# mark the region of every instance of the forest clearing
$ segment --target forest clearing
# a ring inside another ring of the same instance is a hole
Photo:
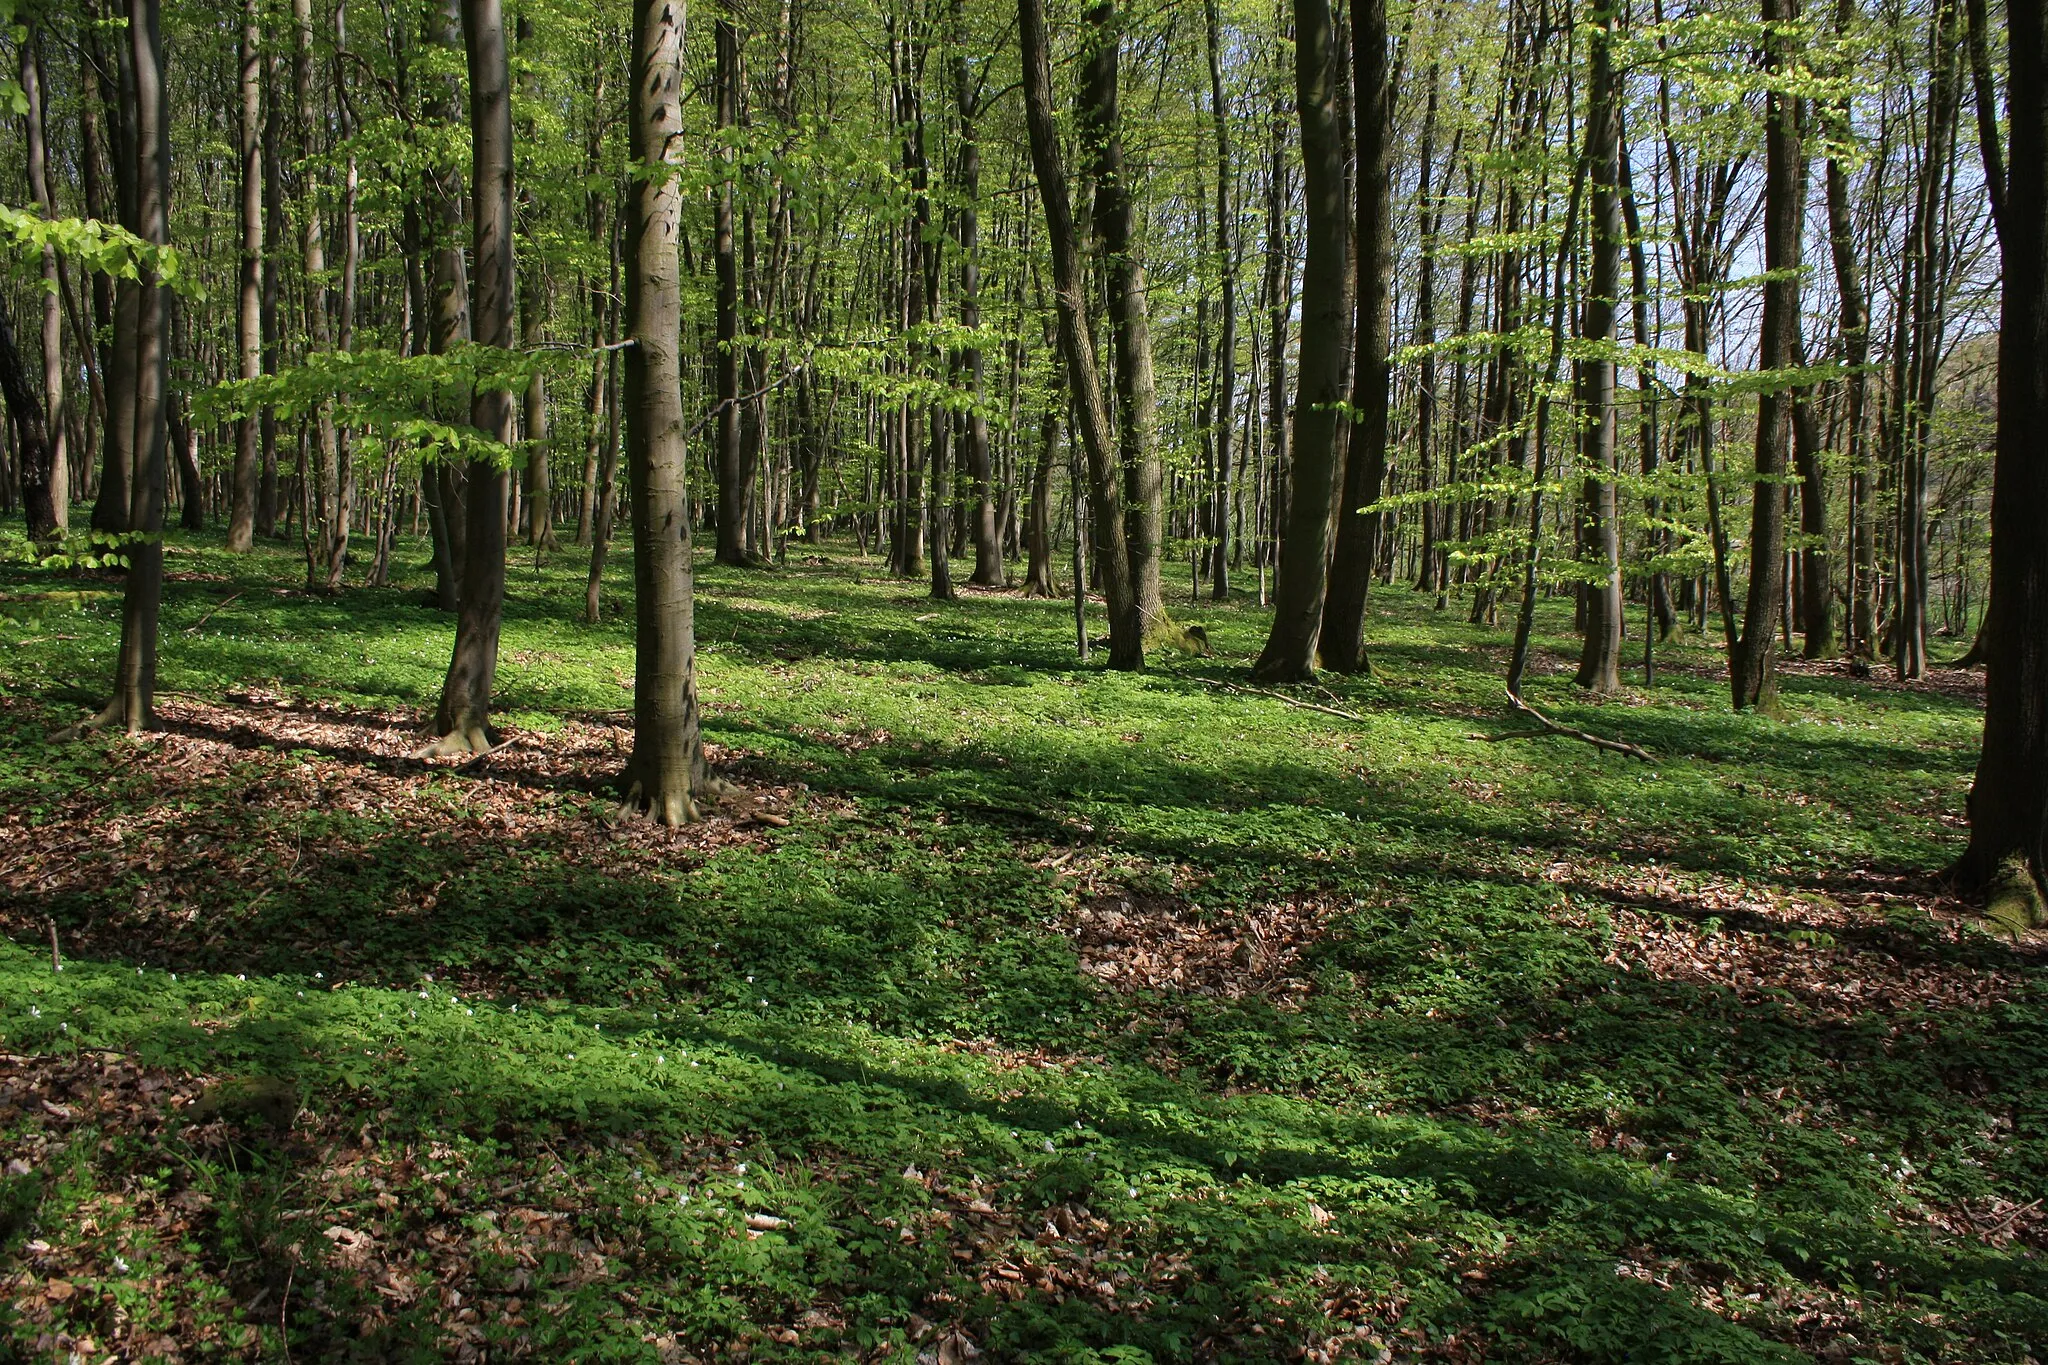
[[[2048,1332],[2048,4],[2015,0],[603,0],[0,0],[0,1362],[392,1361],[1529,1362],[2040,1365]]]

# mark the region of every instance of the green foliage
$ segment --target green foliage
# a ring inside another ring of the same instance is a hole
[[[47,248],[91,271],[137,281],[147,272],[149,277],[188,295],[201,292],[199,282],[186,270],[184,257],[173,247],[151,244],[124,228],[95,219],[49,218],[0,203],[0,248],[23,261],[39,261]]]

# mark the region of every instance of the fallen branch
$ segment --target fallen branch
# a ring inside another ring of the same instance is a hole
[[[468,769],[495,755],[515,746],[522,742],[520,738],[514,737],[505,740],[453,765],[454,770],[460,771]]]
[[[205,612],[201,617],[185,629],[185,633],[195,633],[216,613],[237,600],[243,595],[243,591],[239,590],[223,599]]]
[[[1236,694],[1266,697],[1296,708],[1333,716],[1361,724],[1369,724],[1368,718],[1353,712],[1295,698],[1274,690],[1244,686],[1227,682],[1203,678],[1195,678],[1198,683]]]
[[[1597,748],[1630,756],[1654,766],[1659,762],[1651,753],[1639,746],[1622,741],[1609,739],[1561,725],[1540,712],[1511,690],[1507,695],[1511,706],[1540,726],[1541,730],[1504,733],[1497,736],[1472,736],[1489,742],[1538,737],[1547,734],[1570,738],[1589,744]]]

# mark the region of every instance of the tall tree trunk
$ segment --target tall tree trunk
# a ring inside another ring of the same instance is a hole
[[[1454,134],[1445,167],[1443,192],[1436,192],[1433,182],[1433,160],[1440,94],[1440,67],[1433,59],[1428,70],[1424,123],[1418,156],[1419,176],[1416,200],[1418,211],[1418,255],[1414,343],[1421,351],[1416,388],[1415,430],[1418,490],[1427,495],[1435,492],[1438,365],[1436,353],[1436,261],[1445,195],[1462,146],[1462,127]],[[1420,533],[1415,587],[1418,592],[1435,592],[1439,587],[1440,535],[1444,509],[1427,500],[1419,507]]]
[[[296,37],[293,73],[301,152],[306,159],[301,171],[301,243],[304,277],[302,282],[309,348],[315,352],[331,349],[324,232],[318,182],[311,163],[317,149],[316,130],[322,121],[313,86],[313,37],[311,0],[293,0],[293,19]],[[343,547],[340,531],[340,449],[331,406],[323,401],[313,413],[314,458],[306,476],[312,484],[303,500],[308,513],[302,528],[306,543],[308,588],[332,591],[338,585]]]
[[[116,309],[115,353],[129,355],[124,370],[131,393],[117,407],[129,414],[130,502],[122,522],[141,537],[126,548],[129,562],[123,601],[121,642],[113,698],[98,720],[134,734],[152,725],[163,564],[162,526],[166,477],[166,416],[168,288],[146,265],[128,291],[133,307]],[[126,168],[129,229],[148,243],[168,246],[169,108],[163,71],[160,0],[126,0],[121,90],[133,126],[117,143],[130,159]]]
[[[1870,341],[1870,322],[1861,265],[1857,258],[1848,169],[1839,156],[1829,156],[1826,165],[1826,198],[1831,256],[1836,283],[1841,360],[1847,372],[1843,380],[1843,413],[1844,447],[1850,474],[1850,516],[1851,520],[1849,646],[1854,653],[1868,658],[1875,646],[1875,538],[1871,514],[1872,475],[1866,428],[1867,367]],[[1853,0],[1839,0],[1838,27],[1845,27],[1853,16]],[[1845,121],[1849,113],[1844,107],[1836,116]]]
[[[1289,414],[1287,352],[1294,300],[1292,254],[1288,236],[1289,202],[1287,136],[1290,125],[1284,70],[1275,69],[1267,157],[1264,269],[1262,288],[1266,310],[1266,416],[1268,459],[1271,475],[1265,533],[1261,547],[1261,605],[1265,605],[1265,569],[1275,566],[1281,545],[1281,529],[1288,520],[1288,487],[1292,464]],[[1276,13],[1276,27],[1287,27],[1286,37],[1291,40],[1291,26],[1281,25],[1281,14]],[[1276,0],[1276,9],[1284,11],[1288,0]],[[1283,52],[1287,44],[1275,43],[1276,52]]]
[[[635,168],[627,213],[625,334],[633,343],[626,353],[623,397],[635,556],[635,746],[624,777],[625,803],[660,824],[673,826],[695,819],[704,777],[694,670],[692,547],[687,501],[688,454],[681,401],[681,301],[678,253],[683,205],[678,167],[682,158],[683,0],[635,0],[632,63],[631,157]]]
[[[457,344],[471,339],[471,308],[467,258],[463,247],[468,209],[458,168],[437,164],[428,170],[432,241],[430,350],[437,355],[448,353]],[[438,609],[446,611],[458,610],[466,556],[466,467],[450,459],[438,459],[423,476],[423,495],[428,497]],[[458,0],[442,0],[430,22],[432,43],[453,52],[462,46],[462,18]],[[451,76],[435,88],[427,113],[439,123],[451,124],[461,117],[459,83]]]
[[[285,241],[286,218],[284,199],[286,192],[282,150],[284,135],[283,65],[281,55],[274,50],[267,55],[265,126],[262,141],[264,235],[267,243],[279,246]],[[278,422],[274,410],[266,407],[259,417],[260,464],[255,522],[256,534],[267,539],[279,536],[278,516],[281,503],[277,453]],[[279,308],[280,270],[267,262],[263,272],[260,317],[263,340],[262,369],[268,373],[277,373],[283,359],[283,327]]]
[[[113,283],[111,313],[104,333],[110,337],[105,366],[109,403],[107,428],[102,447],[102,472],[91,520],[92,528],[105,532],[127,531],[133,503],[134,442],[137,429],[135,406],[138,390],[135,343],[139,334],[140,282],[120,278]],[[125,39],[114,44],[115,87],[108,107],[115,207],[120,221],[127,225],[139,220],[135,123],[138,113],[131,101],[134,84],[132,44]],[[125,12],[133,0],[122,0]],[[89,54],[86,67],[96,65]]]
[[[237,322],[238,377],[247,382],[260,378],[263,372],[262,307],[264,264],[264,227],[262,137],[263,112],[261,32],[263,0],[245,0],[239,58],[241,235]],[[236,421],[236,452],[231,474],[231,493],[227,548],[238,553],[252,550],[256,523],[260,470],[260,415],[247,411]]]
[[[1775,641],[1785,574],[1785,499],[1782,485],[1789,463],[1794,394],[1784,374],[1799,363],[1801,238],[1806,173],[1797,96],[1780,86],[1767,95],[1765,143],[1764,256],[1765,282],[1758,364],[1769,386],[1759,395],[1749,573],[1742,632],[1730,654],[1730,681],[1736,709],[1775,705]],[[1788,35],[1774,31],[1765,38],[1766,68],[1782,75],[1787,66]],[[1783,25],[1797,19],[1797,0],[1763,0],[1762,17],[1767,25]]]
[[[1969,800],[1970,842],[1955,871],[1964,885],[2027,905],[2021,863],[2033,874],[2032,917],[2040,919],[2040,882],[2048,877],[2048,535],[2048,462],[2039,438],[2048,425],[2048,17],[2038,5],[2009,6],[2009,138],[1999,226],[2003,269],[1998,381],[1998,441],[1993,474],[1990,599],[1984,629],[1986,705],[1982,752]]]
[[[1323,664],[1343,674],[1370,672],[1363,627],[1369,588],[1378,561],[1381,517],[1364,511],[1379,499],[1386,476],[1390,387],[1392,232],[1392,97],[1384,0],[1354,0],[1351,15],[1353,95],[1357,150],[1355,251],[1356,305],[1349,432],[1342,436],[1341,490],[1319,651]]]
[[[1091,0],[1084,14],[1087,54],[1077,112],[1094,187],[1092,222],[1100,251],[1115,377],[1118,447],[1123,473],[1124,541],[1141,624],[1147,632],[1166,617],[1159,578],[1164,524],[1164,483],[1156,436],[1157,399],[1148,311],[1146,274],[1138,252],[1137,206],[1123,147],[1119,87],[1122,22],[1113,0]],[[1107,551],[1108,540],[1101,526],[1096,527],[1097,552]]]
[[[476,265],[473,328],[478,344],[509,350],[512,346],[515,295],[511,117],[507,54],[501,0],[460,0],[470,88],[473,254]],[[469,462],[465,493],[466,532],[456,638],[436,720],[438,753],[481,753],[490,749],[487,726],[496,665],[505,586],[507,472],[489,458]],[[507,447],[514,440],[514,409],[510,393],[483,389],[473,396],[471,424]]]
[[[1293,449],[1285,535],[1275,593],[1274,620],[1253,674],[1269,682],[1310,680],[1322,628],[1333,494],[1337,408],[1343,397],[1346,224],[1344,153],[1337,88],[1341,70],[1329,0],[1293,0],[1296,56],[1295,88],[1301,130],[1306,212],[1298,389],[1294,410]]]
[[[1230,498],[1233,476],[1233,410],[1236,386],[1237,306],[1236,283],[1237,259],[1230,130],[1230,110],[1225,87],[1219,0],[1204,0],[1205,24],[1217,165],[1215,247],[1220,275],[1220,310],[1218,351],[1212,421],[1215,460],[1211,525],[1214,541],[1210,554],[1211,598],[1215,601],[1228,601],[1231,543]]]
[[[42,296],[41,340],[43,365],[41,409],[45,415],[46,439],[40,498],[46,500],[49,524],[38,530],[46,511],[42,506],[27,509],[30,538],[39,540],[68,529],[71,493],[67,435],[62,417],[64,406],[64,366],[62,350],[62,282],[57,251],[47,245],[41,254]],[[58,216],[49,184],[40,37],[32,36],[21,44],[21,87],[25,109],[27,169],[31,197],[47,219]],[[25,504],[28,500],[27,467],[24,463],[22,483]]]
[[[713,254],[716,279],[716,403],[717,563],[735,566],[747,565],[745,526],[747,494],[751,471],[741,439],[740,385],[739,278],[734,227],[736,155],[731,146],[722,144],[716,154],[721,170],[714,192]],[[739,36],[731,16],[722,12],[714,22],[714,86],[715,124],[722,137],[730,137],[738,122]]]
[[[1590,186],[1591,253],[1579,334],[1590,352],[1577,366],[1577,399],[1586,480],[1582,495],[1585,544],[1597,558],[1594,567],[1604,580],[1587,584],[1585,630],[1576,683],[1599,694],[1619,690],[1623,607],[1615,478],[1617,473],[1616,367],[1612,352],[1616,339],[1616,308],[1620,285],[1620,256],[1624,231],[1619,190],[1620,114],[1612,49],[1619,30],[1613,0],[1587,0],[1590,74],[1585,153]]]
[[[952,25],[954,33],[953,82],[959,126],[959,145],[955,159],[957,184],[956,239],[960,260],[958,312],[961,327],[974,330],[981,325],[981,281],[979,201],[981,166],[978,95],[969,59],[963,0],[952,0]],[[973,508],[969,525],[976,563],[969,581],[975,586],[999,588],[1008,585],[997,516],[1000,499],[993,479],[989,427],[983,408],[985,359],[982,346],[970,344],[961,357],[974,403],[960,427],[960,458],[971,484]]]
[[[553,491],[550,461],[548,392],[545,374],[536,370],[524,394],[524,435],[528,460],[524,473],[528,545],[551,550],[558,548],[553,521]],[[541,343],[548,297],[542,272],[535,269],[523,275],[520,305],[521,345],[531,354]],[[533,41],[532,18],[523,10],[517,21],[516,36],[522,50]],[[537,76],[543,57],[537,55],[529,69],[536,74],[529,77],[527,96],[537,104],[544,98]],[[542,136],[530,121],[521,134],[531,141]],[[542,212],[539,201],[529,198],[527,208],[530,215]]]
[[[1137,669],[1143,666],[1144,621],[1136,592],[1122,504],[1118,444],[1101,388],[1077,227],[1074,221],[1053,102],[1050,61],[1041,0],[1019,0],[1020,47],[1030,150],[1047,224],[1061,352],[1064,358],[1076,436],[1087,457],[1097,559],[1109,619],[1111,668]],[[1077,574],[1077,591],[1082,590],[1082,576]]]
[[[1912,286],[1905,315],[1911,342],[1900,349],[1893,418],[1899,445],[1899,488],[1897,609],[1892,624],[1893,659],[1901,679],[1924,677],[1928,656],[1929,540],[1928,471],[1948,294],[1948,232],[1954,137],[1959,110],[1955,16],[1953,0],[1941,0],[1930,15],[1928,56],[1930,71],[1923,151],[1906,254]]]

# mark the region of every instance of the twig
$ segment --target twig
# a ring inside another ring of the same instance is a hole
[[[289,1343],[288,1306],[296,1265],[288,1266],[287,1276],[279,1311],[280,1335],[280,1344],[286,1363],[290,1365],[291,1357]]]
[[[185,629],[185,633],[195,633],[216,613],[237,600],[243,596],[243,591],[239,590],[223,599],[205,612],[199,619]]]
[[[53,916],[46,916],[46,924],[49,940],[53,973],[61,973],[62,965],[59,947],[58,930]]]
[[[1513,691],[1507,694],[1512,707],[1542,727],[1540,731],[1507,733],[1497,736],[1473,736],[1492,741],[1537,737],[1546,733],[1575,739],[1601,749],[1633,757],[1655,766],[1658,761],[1650,752],[1634,744],[1605,738],[1564,726],[1552,720],[1529,704]]]
[[[1227,682],[1203,678],[1195,678],[1201,684],[1236,694],[1267,697],[1297,708],[1329,715],[1363,724],[1370,723],[1366,717],[1350,711],[1301,700],[1273,690],[1243,686]]]

